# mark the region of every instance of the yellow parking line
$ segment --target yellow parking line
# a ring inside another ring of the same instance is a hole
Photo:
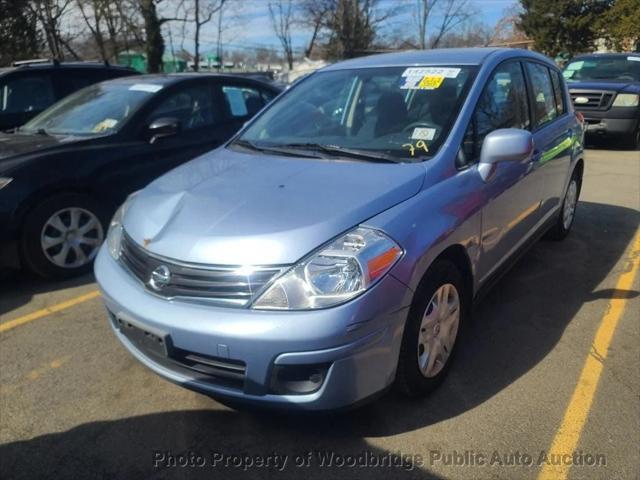
[[[537,480],[561,480],[567,478],[571,465],[571,457],[576,449],[580,437],[588,416],[604,365],[614,333],[625,307],[627,298],[613,298],[610,302],[592,343],[591,350],[586,360],[561,424],[547,453],[548,463],[544,463]],[[624,291],[629,290],[632,286],[640,264],[640,231],[634,239],[629,256],[627,258],[628,265],[617,281],[616,290]]]
[[[78,296],[69,300],[42,309],[6,322],[1,324],[0,325],[0,333],[7,331],[19,326],[48,315],[54,313],[64,310],[97,297],[100,295],[99,291],[95,290],[86,294]]]

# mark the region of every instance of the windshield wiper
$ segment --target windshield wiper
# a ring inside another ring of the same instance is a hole
[[[277,147],[279,148],[306,149],[318,151],[335,156],[339,156],[390,163],[403,163],[403,161],[390,155],[376,153],[368,150],[357,149],[341,147],[336,145],[321,144],[313,143],[293,143],[280,145]]]
[[[252,150],[261,152],[266,153],[273,153],[287,155],[292,156],[312,158],[321,158],[317,155],[305,153],[301,154],[300,151],[288,148],[287,149],[287,145],[279,146],[267,146],[257,145],[249,140],[243,139],[239,139],[231,143],[231,145],[235,145]]]

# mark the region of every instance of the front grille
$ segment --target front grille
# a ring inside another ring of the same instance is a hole
[[[120,261],[136,278],[142,282],[149,291],[167,298],[183,298],[205,300],[209,303],[232,307],[246,307],[260,293],[268,282],[282,271],[284,267],[254,267],[249,271],[239,266],[212,266],[196,264],[187,264],[152,254],[139,245],[125,233],[123,237]],[[152,273],[163,265],[168,271],[168,279],[161,283],[152,281]]]
[[[616,92],[602,91],[578,90],[570,90],[571,99],[574,105],[577,109],[594,110],[606,110],[610,107]],[[575,100],[581,97],[589,100],[585,103],[579,103]]]

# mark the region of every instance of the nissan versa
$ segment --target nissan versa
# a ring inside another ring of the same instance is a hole
[[[227,401],[314,410],[334,409],[363,401],[393,385],[412,396],[424,395],[439,384],[448,371],[473,301],[528,245],[544,233],[558,240],[566,236],[572,226],[583,173],[583,127],[573,111],[561,73],[548,58],[527,51],[499,49],[442,50],[381,55],[338,63],[314,73],[285,92],[222,147],[177,168],[128,198],[114,217],[94,267],[113,330],[132,355],[160,375],[183,386]]]

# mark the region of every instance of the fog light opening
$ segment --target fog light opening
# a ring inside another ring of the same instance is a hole
[[[270,393],[282,395],[300,395],[313,393],[319,390],[325,380],[330,364],[315,364],[313,365],[275,365],[272,372],[271,381]]]

